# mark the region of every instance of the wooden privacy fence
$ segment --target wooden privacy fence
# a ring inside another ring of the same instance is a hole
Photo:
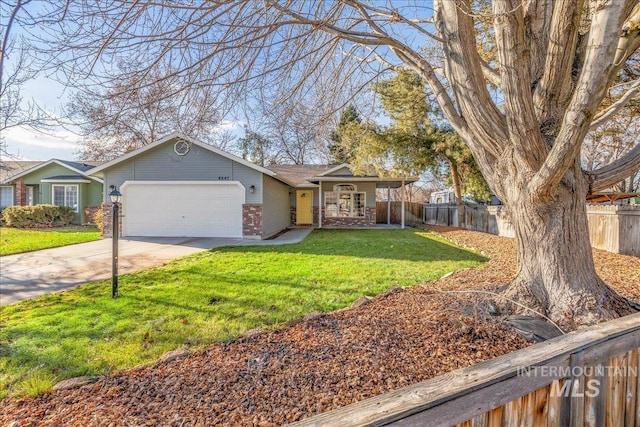
[[[540,427],[549,426],[640,427],[640,381],[638,377],[640,366],[640,313],[572,333],[475,365],[454,371],[444,375],[292,424],[298,427],[325,426],[477,426],[529,426]]]
[[[640,206],[612,205],[589,205],[587,208],[587,214],[589,222],[589,230],[592,246],[596,248],[622,254],[633,255],[640,257]]]
[[[423,219],[424,203],[409,202],[405,202],[405,221],[407,224],[416,223],[422,223]],[[388,212],[389,208],[387,202],[376,202],[376,222],[380,224],[384,224],[388,223]],[[401,224],[401,217],[402,203],[394,201],[390,203],[391,219],[390,224]]]
[[[588,205],[587,210],[590,240],[593,247],[611,252],[629,255],[640,256],[640,207],[636,206],[612,205]],[[514,230],[509,218],[502,206],[491,206],[471,205],[465,204],[465,228],[507,237],[514,237]],[[444,204],[425,204],[423,212],[423,220],[424,224],[458,226],[458,205]]]

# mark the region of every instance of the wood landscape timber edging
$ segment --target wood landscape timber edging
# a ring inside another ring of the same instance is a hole
[[[564,374],[573,361],[580,358],[580,364],[606,362],[611,355],[624,353],[640,346],[640,313],[638,313],[567,334],[497,358],[458,370],[406,387],[294,423],[289,426],[304,427],[334,425],[344,427],[355,426],[412,425],[431,426],[452,425],[469,420],[552,383],[556,379],[567,378]],[[526,376],[522,375],[528,368],[549,368],[549,375],[539,376]]]

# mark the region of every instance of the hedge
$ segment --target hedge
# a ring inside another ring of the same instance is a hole
[[[72,208],[64,206],[58,206],[50,204],[40,204],[31,206],[9,206],[2,211],[2,220],[6,226],[21,228],[39,228],[68,225],[72,222],[75,216],[75,212]]]

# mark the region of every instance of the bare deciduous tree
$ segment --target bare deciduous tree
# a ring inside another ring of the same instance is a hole
[[[39,131],[47,131],[53,127],[55,118],[34,102],[24,99],[23,92],[25,85],[35,77],[42,64],[30,54],[32,52],[21,32],[29,28],[37,27],[57,22],[65,6],[64,2],[54,7],[39,8],[33,0],[26,0],[6,1],[2,0],[0,4],[0,151],[0,157],[13,158],[15,153],[9,153],[6,148],[4,136],[7,130],[17,127],[26,127]]]
[[[156,141],[162,136],[176,130],[204,142],[215,144],[216,140],[215,128],[220,122],[224,114],[218,107],[216,98],[208,87],[190,87],[184,83],[180,77],[172,74],[171,65],[156,64],[148,72],[137,73],[136,68],[131,62],[119,65],[114,75],[119,77],[112,87],[107,89],[87,87],[76,92],[67,106],[67,113],[74,124],[80,128],[83,136],[79,157],[84,160],[109,160]]]
[[[473,8],[470,0],[394,1],[371,2],[358,0],[327,1],[269,0],[256,1],[228,0],[194,5],[164,2],[83,2],[67,11],[70,24],[60,32],[62,45],[54,45],[55,52],[69,52],[60,64],[70,76],[79,70],[109,76],[96,63],[98,57],[104,65],[121,57],[135,57],[149,69],[163,57],[176,65],[174,74],[189,76],[194,84],[212,85],[223,90],[250,91],[282,80],[306,82],[327,64],[338,64],[334,78],[325,80],[327,94],[358,90],[350,85],[352,76],[376,76],[388,69],[410,69],[425,79],[444,115],[469,147],[492,190],[505,203],[515,227],[518,267],[517,275],[506,293],[511,299],[535,308],[562,325],[586,324],[622,313],[620,298],[596,275],[588,236],[585,197],[588,192],[607,188],[628,176],[640,166],[640,145],[610,164],[585,173],[579,156],[586,133],[610,118],[640,91],[640,80],[629,81],[612,105],[601,109],[603,99],[627,61],[640,45],[640,4],[635,0],[587,0],[565,1],[533,0],[495,0],[486,8]],[[479,54],[477,33],[481,31],[484,45],[493,47],[495,56]],[[438,63],[430,52],[441,52],[444,63]]]

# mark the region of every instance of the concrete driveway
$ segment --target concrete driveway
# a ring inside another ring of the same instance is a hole
[[[112,254],[112,239],[105,239],[97,241],[8,256],[0,257],[0,306],[77,286],[85,283],[111,278]],[[262,241],[239,239],[209,238],[149,238],[121,239],[119,243],[119,274],[129,273],[163,264],[176,258],[217,247],[227,246],[272,245],[296,243],[302,240],[310,233],[312,229],[293,229],[275,239]]]

